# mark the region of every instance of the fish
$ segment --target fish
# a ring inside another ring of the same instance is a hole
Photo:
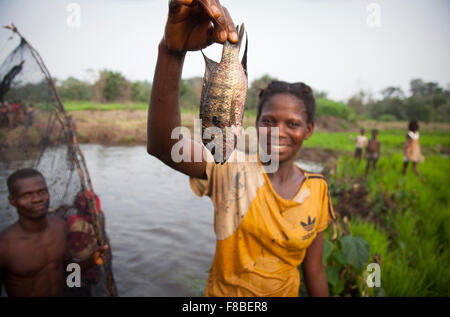
[[[239,54],[244,35],[245,29],[244,24],[236,27],[239,37],[238,43],[232,43],[227,40],[223,45],[222,55],[220,64],[210,59],[202,52],[205,62],[205,73],[203,79],[202,89],[200,103],[200,113],[202,142],[211,153],[216,164],[220,163],[224,164],[228,159],[236,147],[238,140],[242,133],[242,122],[248,84],[247,61],[248,39],[246,35],[246,40],[244,53],[241,62],[239,60]]]

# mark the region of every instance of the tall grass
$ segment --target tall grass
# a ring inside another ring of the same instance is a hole
[[[91,101],[66,101],[63,102],[65,110],[70,112],[77,111],[99,111],[122,110],[148,110],[148,103],[131,103],[128,105],[125,103],[112,103],[98,104]],[[184,114],[198,114],[198,108],[186,108],[182,107],[180,111]]]
[[[339,132],[334,133],[326,132],[314,132],[310,138],[304,142],[304,147],[316,147],[347,151],[354,151],[355,147],[355,142],[348,137],[352,136],[354,140],[358,134],[355,132],[351,133]],[[407,131],[399,130],[388,130],[386,131],[379,131],[378,138],[381,144],[381,154],[388,154],[394,151],[402,151],[402,147]],[[439,146],[450,147],[450,135],[448,132],[438,131],[424,131],[420,133],[420,145],[428,151],[437,151]],[[370,135],[367,132],[366,136],[370,139]]]
[[[392,200],[386,215],[377,215],[386,219],[386,228],[381,228],[372,223],[362,221],[357,217],[351,218],[351,234],[360,236],[367,240],[371,248],[371,253],[380,254],[382,259],[382,286],[388,296],[450,296],[450,269],[448,265],[450,261],[450,191],[449,182],[450,168],[449,159],[436,155],[427,156],[426,161],[418,165],[418,170],[424,177],[426,181],[422,183],[417,176],[409,170],[405,176],[401,175],[402,161],[402,155],[397,153],[380,158],[377,171],[369,173],[367,178],[363,179],[363,168],[364,164],[356,165],[356,161],[349,157],[344,156],[339,159],[335,177],[345,180],[350,183],[363,180],[364,185],[369,192],[369,199],[376,205],[377,200],[383,202],[385,196]]]
[[[126,109],[135,110],[145,110],[149,107],[147,103],[131,103],[128,105],[125,103],[112,103],[98,104],[91,101],[66,101],[62,103],[64,104],[65,111],[97,111],[120,110],[128,110]]]

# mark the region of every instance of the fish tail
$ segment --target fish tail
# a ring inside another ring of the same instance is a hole
[[[242,22],[241,26],[236,26],[236,30],[238,33],[238,42],[236,43],[232,43],[227,40],[224,44],[224,46],[222,54],[222,60],[227,57],[234,56],[238,56],[243,39],[245,31],[245,28],[243,23]]]
[[[245,31],[244,23],[242,23],[240,27],[238,26],[236,26],[236,29],[238,33],[238,41],[239,49],[243,40],[243,38]]]

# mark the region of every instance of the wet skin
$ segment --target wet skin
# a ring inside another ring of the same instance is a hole
[[[262,109],[261,114],[256,124],[258,128],[263,127],[268,128],[267,147],[272,155],[278,154],[279,162],[279,168],[276,172],[267,174],[273,187],[280,196],[286,199],[292,199],[298,191],[305,179],[304,175],[294,164],[297,153],[300,149],[304,140],[308,139],[312,135],[313,129],[313,123],[307,123],[307,116],[306,107],[303,102],[293,95],[285,93],[279,93],[272,96],[265,104]],[[271,145],[271,128],[278,128],[279,134],[278,145]]]
[[[19,220],[3,232],[0,237],[0,283],[4,282],[5,288],[9,296],[62,296],[65,283],[64,264],[67,260],[67,229],[64,221],[56,217],[48,217],[49,196],[45,180],[39,176],[35,176],[18,180],[14,183],[11,195],[9,197],[10,204],[16,207],[19,215]]]

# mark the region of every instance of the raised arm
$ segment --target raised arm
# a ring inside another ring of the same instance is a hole
[[[171,138],[173,130],[181,126],[181,117],[179,103],[180,84],[183,65],[186,52],[202,49],[215,42],[222,43],[228,39],[233,42],[237,42],[238,36],[230,16],[225,8],[221,6],[218,0],[172,0],[169,4],[169,13],[164,36],[158,47],[158,57],[153,81],[151,98],[148,113],[147,142],[147,152],[156,157],[169,166],[187,175],[199,178],[205,178],[206,161],[194,162],[194,153],[204,150],[203,145],[190,139],[184,138],[180,140]],[[190,162],[175,162],[171,155],[172,148],[177,142],[182,142],[182,149],[190,148],[191,158]]]

